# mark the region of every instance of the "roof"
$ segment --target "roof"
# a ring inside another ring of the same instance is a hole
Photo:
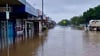
[[[20,0],[0,0],[0,5],[7,5],[5,4],[14,5],[19,5],[23,4],[18,1]]]

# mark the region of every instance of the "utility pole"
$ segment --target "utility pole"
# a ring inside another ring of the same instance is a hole
[[[44,8],[44,0],[42,0],[42,20],[43,20]]]
[[[44,19],[43,21],[44,15],[44,0],[42,0],[42,31],[44,31],[43,26],[44,28]],[[43,36],[41,39],[42,50],[41,48],[41,56],[44,56],[44,51],[43,40]]]
[[[43,29],[44,23],[43,19],[44,13],[44,0],[42,0],[42,31]]]

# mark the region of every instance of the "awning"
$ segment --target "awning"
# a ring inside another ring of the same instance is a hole
[[[20,0],[0,0],[0,6],[5,6],[6,4],[13,5],[21,5],[22,3],[18,1]]]

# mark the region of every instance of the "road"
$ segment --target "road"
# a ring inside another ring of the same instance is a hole
[[[87,32],[87,31],[75,29],[70,27],[66,27],[56,26],[55,28],[44,32],[45,33],[40,33],[40,34],[35,36],[32,38],[25,40],[19,42],[13,45],[9,46],[9,48],[5,48],[1,51],[0,52],[0,56],[100,56],[100,32],[90,31]]]

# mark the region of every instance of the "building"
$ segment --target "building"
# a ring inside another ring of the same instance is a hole
[[[34,32],[34,28],[37,27],[39,27],[34,25],[35,23],[35,21],[34,20],[38,18],[38,10],[36,9],[25,0],[0,0],[0,37],[7,38],[7,37],[11,40],[14,40],[11,42],[15,42],[15,39],[18,38],[23,38],[21,39],[26,38],[33,37]],[[8,24],[8,28],[7,27],[6,21],[7,23],[6,18],[6,4],[8,4],[10,14],[10,18]],[[8,32],[5,30],[8,29],[8,31]],[[9,34],[7,35],[6,33],[7,33]]]

